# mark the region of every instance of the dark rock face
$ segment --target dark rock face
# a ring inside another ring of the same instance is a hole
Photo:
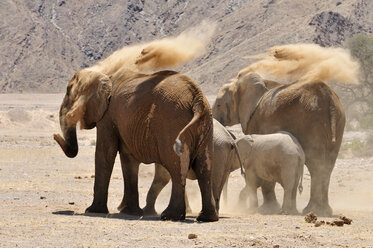
[[[353,23],[346,18],[340,14],[336,12],[329,11],[327,12],[323,12],[314,16],[308,25],[315,26],[315,36],[313,40],[315,43],[325,47],[332,46],[337,46],[342,44],[346,37],[350,37],[357,33],[365,31],[361,25]]]

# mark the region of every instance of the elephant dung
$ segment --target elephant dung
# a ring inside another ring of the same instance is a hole
[[[325,221],[316,221],[315,223],[315,227],[318,227],[325,224]]]
[[[196,239],[198,236],[195,234],[192,233],[188,235],[188,239]]]
[[[313,212],[309,212],[305,217],[305,221],[308,223],[315,223],[317,221],[317,217]]]
[[[345,217],[347,216],[342,215],[338,217],[340,218],[339,219],[343,221],[344,223],[345,224],[350,225],[352,223],[352,219]]]
[[[332,224],[334,224],[336,226],[343,226],[344,225],[344,221],[340,219],[337,219],[333,221]]]

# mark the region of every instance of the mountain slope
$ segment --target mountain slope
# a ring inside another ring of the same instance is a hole
[[[189,27],[197,25],[204,19],[217,21],[218,28],[205,56],[191,62],[178,70],[186,73],[198,82],[206,93],[216,93],[219,86],[236,75],[239,70],[250,63],[244,56],[261,53],[271,46],[290,43],[313,42],[326,46],[342,44],[345,38],[359,32],[373,32],[373,0],[342,0],[338,1],[306,0],[229,0],[199,1],[185,0],[125,1],[83,0],[79,1],[47,0],[24,1],[18,0],[2,0],[0,4],[0,64],[3,69],[0,73],[0,92],[62,92],[75,71],[94,64],[122,46],[172,35],[176,35]]]

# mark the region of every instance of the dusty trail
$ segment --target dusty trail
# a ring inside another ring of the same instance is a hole
[[[93,189],[95,130],[78,132],[80,151],[76,158],[68,160],[52,139],[52,134],[59,131],[58,118],[58,109],[63,95],[0,95],[0,247],[169,247],[276,247],[322,247],[373,247],[373,192],[371,180],[373,176],[373,158],[365,159],[356,158],[348,159],[339,159],[333,172],[330,188],[330,202],[336,214],[343,214],[353,219],[352,225],[341,227],[322,226],[317,228],[305,222],[303,216],[285,216],[277,215],[267,216],[239,213],[234,207],[239,190],[243,187],[244,181],[237,171],[232,174],[229,183],[229,195],[230,207],[223,206],[219,223],[196,223],[195,217],[200,209],[200,199],[196,182],[188,181],[187,188],[194,213],[183,222],[164,222],[154,218],[146,218],[140,219],[119,215],[116,207],[120,203],[123,192],[123,184],[119,161],[116,161],[109,190],[109,200],[108,205],[111,215],[85,215],[83,210],[91,204]],[[142,165],[140,169],[139,189],[141,206],[145,206],[145,198],[153,177],[154,166],[150,165]],[[298,211],[305,206],[309,197],[310,176],[306,171],[303,185],[305,191],[298,198]],[[162,191],[155,207],[159,213],[167,206],[170,194],[170,184]],[[278,198],[282,200],[282,189],[277,187]],[[197,239],[187,239],[190,233],[197,234]],[[334,218],[321,218],[329,221]]]

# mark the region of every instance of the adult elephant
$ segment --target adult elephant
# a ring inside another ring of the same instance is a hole
[[[78,152],[76,129],[77,122],[85,129],[97,128],[97,137],[95,157],[95,170],[94,197],[92,205],[85,212],[108,213],[107,203],[109,182],[116,156],[119,150],[125,185],[125,195],[123,213],[138,215],[142,215],[142,211],[139,206],[138,185],[138,171],[140,162],[147,164],[154,163],[162,164],[170,174],[172,179],[172,192],[170,202],[168,206],[161,215],[162,220],[180,220],[185,219],[185,204],[184,199],[186,178],[188,170],[192,168],[197,177],[202,197],[202,210],[196,220],[201,221],[217,221],[218,217],[213,199],[211,187],[211,172],[213,149],[213,131],[211,110],[207,101],[198,85],[186,76],[172,71],[163,71],[148,75],[136,73],[121,68],[110,77],[91,68],[78,71],[68,84],[66,94],[60,107],[60,124],[63,135],[55,134],[54,138],[68,157],[75,157]]]
[[[338,97],[329,86],[320,81],[304,82],[298,82],[287,85],[264,80],[256,73],[242,71],[232,83],[224,85],[220,90],[213,106],[213,116],[225,126],[241,123],[244,134],[267,134],[282,131],[290,132],[298,139],[306,155],[306,163],[311,175],[311,194],[309,202],[303,213],[312,211],[320,215],[330,216],[333,212],[329,205],[328,192],[330,179],[341,144],[345,123],[345,114]],[[264,198],[263,208],[278,209],[278,204],[274,192],[275,183],[267,183],[262,186]]]

